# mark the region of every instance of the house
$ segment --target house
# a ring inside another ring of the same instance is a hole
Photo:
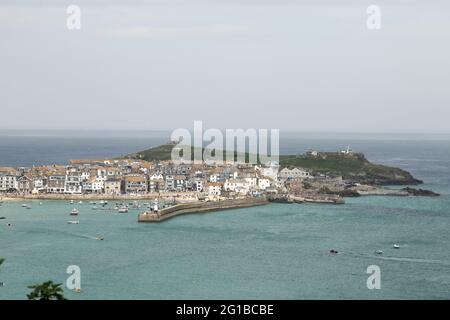
[[[65,187],[65,177],[67,176],[60,174],[53,174],[48,177],[47,192],[50,193],[64,193]]]
[[[264,176],[269,178],[275,181],[276,179],[277,181],[278,177],[279,166],[277,162],[276,162],[273,161],[268,163],[264,166],[256,166],[255,169],[259,174],[260,176]]]
[[[186,176],[182,175],[177,175],[175,176],[174,177],[174,187],[176,190],[181,191],[185,189],[186,187]]]
[[[249,192],[250,188],[250,187],[249,183],[244,180],[240,179],[228,179],[224,184],[223,190],[227,191],[231,191],[243,194],[247,194]]]
[[[174,176],[175,175],[169,174],[165,176],[165,187],[166,191],[173,191],[175,188]]]
[[[207,186],[208,196],[212,197],[216,197],[221,195],[222,186],[223,185],[217,182],[209,182],[205,185]]]
[[[45,191],[48,182],[47,177],[43,176],[34,176],[33,179],[33,193],[39,193]]]
[[[149,188],[148,188],[150,192],[156,192],[162,190],[166,189],[165,188],[164,176],[162,174],[158,173],[153,173],[149,178]]]
[[[124,183],[125,193],[130,193],[134,194],[143,193],[147,193],[148,191],[148,185],[147,176],[145,175],[128,175],[124,177]]]
[[[108,178],[105,182],[105,194],[110,195],[118,195],[122,193],[122,180],[118,178]]]
[[[15,175],[3,173],[0,173],[0,192],[5,192],[16,191],[18,187],[17,182],[17,178]]]
[[[259,178],[258,181],[258,187],[260,190],[264,190],[270,187],[271,185],[271,180],[267,178]]]
[[[204,189],[204,185],[202,180],[200,179],[195,179],[192,187],[193,190],[198,192],[202,192]]]
[[[71,194],[81,194],[82,192],[82,181],[80,173],[75,169],[71,169],[67,171],[65,179],[64,189],[64,193]]]
[[[33,188],[33,179],[30,177],[26,175],[23,175],[18,178],[17,179],[17,191],[24,194],[28,194],[32,192]]]
[[[283,168],[279,173],[279,177],[285,179],[307,178],[309,178],[311,177],[311,175],[308,171],[304,170],[306,169],[298,168],[297,167],[292,169],[287,168]]]

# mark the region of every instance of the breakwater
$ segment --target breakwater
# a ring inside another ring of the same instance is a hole
[[[144,212],[138,215],[138,222],[160,222],[179,215],[193,213],[202,213],[221,210],[250,207],[268,204],[269,202],[266,197],[256,197],[254,198],[230,199],[219,201],[210,201],[190,203],[183,203],[159,210],[158,212]]]

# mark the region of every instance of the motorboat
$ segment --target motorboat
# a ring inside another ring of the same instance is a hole
[[[74,200],[70,200],[70,204],[74,204]]]
[[[338,254],[338,251],[334,249],[332,249],[328,252],[331,254]]]
[[[73,220],[75,221],[69,221],[66,223],[71,224],[79,224],[79,221],[77,220]]]
[[[380,255],[384,253],[382,250],[376,250],[374,253],[378,255]]]
[[[393,247],[395,249],[399,249],[400,247],[400,245],[398,244],[394,244]]]
[[[121,213],[127,213],[128,212],[128,208],[127,207],[123,207],[119,209],[118,212]]]
[[[75,216],[77,216],[79,213],[79,211],[75,208],[71,211],[70,215]]]

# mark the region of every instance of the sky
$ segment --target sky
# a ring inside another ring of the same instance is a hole
[[[1,129],[142,130],[192,129],[194,120],[202,120],[205,128],[261,128],[313,132],[450,133],[450,18],[450,1],[392,0],[341,0],[221,0],[127,0],[0,0],[0,103]],[[81,10],[81,30],[69,30],[66,25],[68,5],[78,5]],[[381,10],[381,30],[369,30],[365,24],[369,16],[366,11],[369,5],[378,5]]]

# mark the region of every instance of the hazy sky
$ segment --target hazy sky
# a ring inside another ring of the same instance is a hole
[[[233,128],[278,128],[282,130],[360,132],[450,132],[450,1],[405,1],[323,0],[296,1],[282,0],[151,0],[147,1],[55,0],[0,0],[0,103],[1,129],[153,129],[192,128],[194,120],[203,120],[206,127]],[[72,3],[81,7],[81,30],[69,31],[66,26],[66,7]],[[382,29],[377,31],[366,29],[367,7],[372,4],[380,5]]]

